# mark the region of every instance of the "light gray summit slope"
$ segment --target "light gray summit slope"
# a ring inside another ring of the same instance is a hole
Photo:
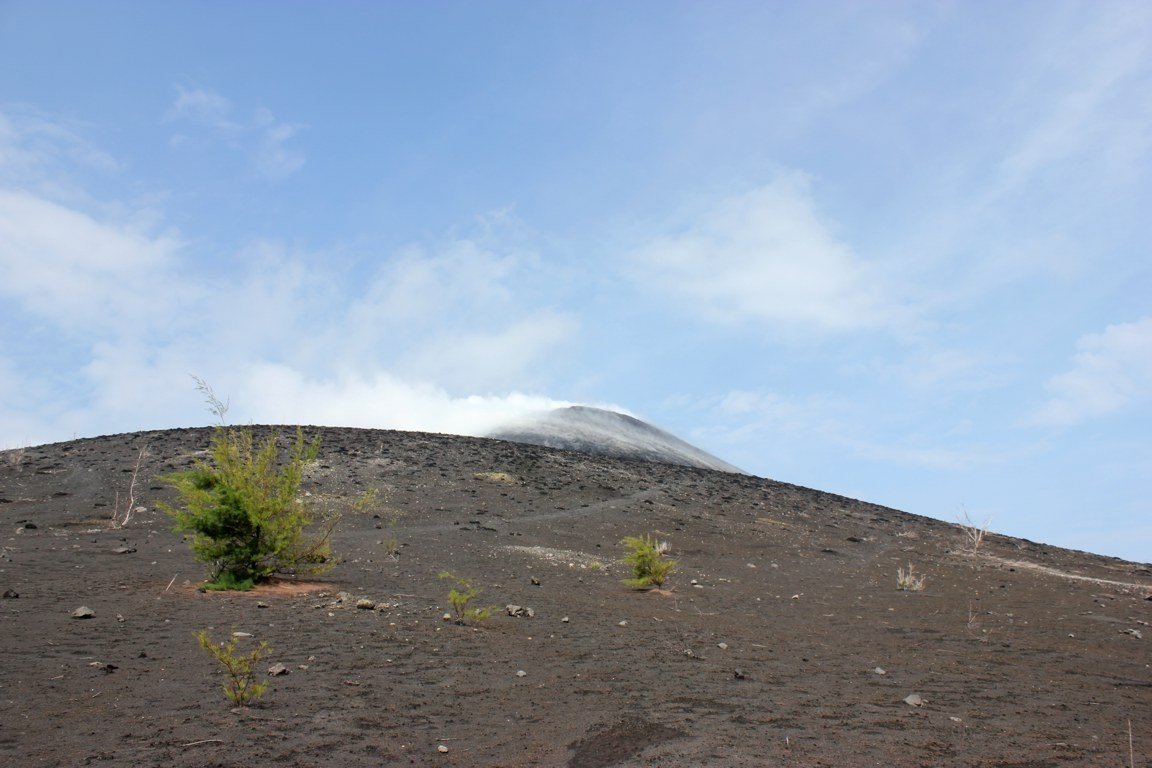
[[[641,420],[621,413],[585,406],[572,406],[543,412],[499,427],[484,436],[492,438],[612,457],[639,460],[745,474],[742,470],[668,433]]]

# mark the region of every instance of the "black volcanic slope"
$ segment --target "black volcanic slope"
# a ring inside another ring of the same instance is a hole
[[[175,430],[106,436],[0,454],[0,765],[198,768],[365,768],[431,766],[437,768],[782,767],[791,768],[1086,768],[1152,765],[1152,568],[993,534],[973,553],[957,526],[855,500],[748,475],[592,455],[503,441],[387,431],[304,427],[323,441],[318,459],[306,474],[303,499],[345,512],[332,542],[343,561],[314,583],[288,580],[247,593],[199,593],[205,573],[157,505],[174,497],[157,477],[203,458],[212,429]],[[240,653],[265,640],[272,650],[258,670],[285,665],[265,696],[248,709],[232,711],[221,690],[223,671],[196,643],[202,629],[220,641],[239,631]],[[669,542],[678,566],[661,591],[637,592],[624,586],[621,538],[647,532]],[[445,569],[472,581],[497,614],[475,627],[444,621],[449,584],[437,576]],[[143,448],[132,517],[123,528],[109,524],[126,497]],[[911,567],[926,580],[921,591],[897,590],[897,570]],[[357,511],[348,501],[377,489],[382,507]],[[72,618],[81,605],[93,611],[91,619]],[[296,428],[277,429],[285,447]],[[510,603],[533,611],[508,616]]]
[[[574,406],[548,411],[489,431],[486,437],[604,456],[744,474],[741,470],[669,433],[631,416],[607,410],[584,406]]]

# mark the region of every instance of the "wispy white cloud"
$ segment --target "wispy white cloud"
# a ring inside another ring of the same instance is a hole
[[[1099,172],[1127,177],[1152,145],[1152,105],[1143,96],[1152,84],[1152,11],[1146,3],[1108,3],[1095,5],[1088,15],[1075,3],[1049,16],[1028,53],[1030,64],[1023,79],[1015,84],[1018,98],[1008,113],[1021,112],[1027,128],[1000,163],[988,201],[990,205],[1006,195],[1018,192],[1052,166],[1079,159],[1087,162]]]
[[[499,425],[527,413],[571,404],[542,396],[513,392],[495,396],[454,396],[433,383],[415,383],[382,371],[364,375],[345,371],[324,375],[315,375],[282,365],[259,363],[242,370],[232,401],[244,402],[243,414],[257,422],[286,423],[313,423],[330,425],[403,429],[480,436]]]
[[[210,139],[220,141],[229,148],[247,155],[252,166],[261,176],[269,180],[281,180],[298,171],[305,163],[305,155],[291,146],[290,141],[306,126],[277,120],[272,111],[264,107],[257,108],[249,119],[235,117],[236,110],[230,100],[212,91],[199,88],[188,88],[178,85],[176,99],[165,115],[167,120],[197,126],[206,130]],[[170,144],[177,150],[197,141],[197,137],[188,133],[176,133],[170,139]]]
[[[25,192],[0,190],[0,269],[5,277],[0,282],[0,294],[68,331],[118,328],[121,332],[156,321],[156,313],[165,314],[156,286],[167,282],[180,245],[174,236],[137,231],[119,224],[102,222],[89,215]]]
[[[440,382],[452,391],[492,392],[525,383],[543,385],[550,377],[548,371],[539,367],[551,351],[566,345],[576,334],[579,325],[571,314],[541,311],[490,332],[441,333],[423,343],[399,362],[397,369],[417,379]]]
[[[821,215],[812,196],[810,178],[795,172],[778,176],[774,181],[747,193],[722,200],[698,217],[669,226],[675,233],[659,235],[631,255],[631,275],[642,286],[657,290],[682,303],[684,309],[725,323],[757,322],[786,331],[836,332],[881,327],[892,319],[895,309],[879,271],[837,237],[833,226]]]
[[[62,337],[84,357],[67,370],[49,372],[46,384],[18,365],[13,324],[0,324],[0,432],[26,442],[112,431],[172,426],[174,417],[202,423],[204,415],[188,374],[203,376],[232,398],[237,420],[305,422],[416,429],[477,434],[506,417],[551,406],[551,399],[523,394],[523,387],[549,383],[558,356],[578,327],[571,315],[527,302],[518,285],[532,269],[531,262],[500,246],[499,223],[486,219],[479,236],[487,245],[463,236],[403,248],[360,283],[345,273],[350,263],[333,264],[330,254],[289,248],[273,240],[257,239],[228,253],[203,254],[201,245],[152,228],[134,226],[106,213],[107,205],[87,212],[24,190],[0,187],[0,299],[0,316],[35,317],[49,342]],[[182,109],[214,120],[228,105],[190,94]],[[206,256],[233,267],[223,273],[194,268]],[[32,165],[43,161],[32,152],[24,159]],[[67,140],[67,135],[47,130],[42,134]]]
[[[1039,426],[1060,427],[1072,426],[1117,412],[1137,403],[1152,400],[1152,317],[1146,317],[1134,322],[1110,325],[1101,333],[1087,334],[1078,340],[1070,369],[1049,379],[1045,387],[1050,394],[1049,399],[1031,414],[1026,423]]]

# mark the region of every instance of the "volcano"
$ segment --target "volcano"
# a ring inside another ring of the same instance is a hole
[[[543,421],[573,439],[573,422],[647,438],[625,455],[661,446],[660,464],[498,440],[369,429],[303,427],[321,446],[302,483],[300,501],[344,513],[333,534],[334,570],[311,581],[283,578],[244,592],[199,592],[210,566],[197,562],[162,505],[180,502],[163,476],[198,465],[216,432],[203,428],[111,435],[0,453],[0,765],[202,768],[233,767],[664,768],[839,768],[843,766],[1022,768],[1150,765],[1152,694],[1152,567],[990,533],[976,546],[961,526],[774,480],[669,463],[667,434],[624,416],[578,408]],[[266,643],[267,657],[253,670],[270,688],[246,708],[233,708],[221,690],[229,675],[196,641],[201,631],[245,657]],[[666,540],[677,566],[660,590],[631,590],[622,539],[639,534]],[[452,606],[444,571],[471,582],[491,617],[466,626],[443,619]],[[275,435],[286,451],[296,426],[252,426],[255,441]]]
[[[551,410],[504,425],[488,433],[487,437],[538,446],[568,450],[613,458],[651,462],[744,474],[742,470],[695,446],[640,419],[618,412],[586,406],[572,406]]]

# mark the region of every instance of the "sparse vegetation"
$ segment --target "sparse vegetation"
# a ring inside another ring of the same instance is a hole
[[[963,510],[957,521],[960,526],[964,536],[964,550],[973,554],[979,552],[987,535],[991,519],[986,519],[982,525],[975,523],[971,518],[967,510]]]
[[[399,558],[401,544],[396,533],[396,527],[400,519],[404,516],[404,512],[392,506],[381,500],[381,493],[376,489],[371,489],[360,496],[352,505],[353,512],[359,515],[369,515],[381,521],[375,526],[384,531],[382,539],[378,542],[387,556],[394,560]]]
[[[226,423],[225,418],[230,406],[230,401],[221,401],[215,394],[211,386],[203,379],[194,375],[190,375],[196,384],[196,388],[204,397],[210,412],[217,417],[218,422],[222,426]]]
[[[497,483],[512,484],[516,484],[517,480],[511,475],[502,471],[485,471],[481,472],[476,472],[472,475],[474,479]]]
[[[915,574],[913,564],[909,562],[907,572],[902,567],[897,570],[897,589],[903,591],[921,591],[925,588],[926,582],[926,577]]]
[[[625,579],[624,583],[636,589],[646,589],[652,587],[661,587],[677,565],[676,561],[666,558],[670,547],[667,542],[658,541],[649,535],[624,537],[622,543],[628,551],[622,561],[631,567],[633,576],[629,579]]]
[[[321,516],[310,502],[297,498],[305,466],[318,454],[319,442],[306,440],[300,428],[285,460],[281,461],[275,435],[257,447],[251,429],[216,428],[207,461],[199,461],[193,469],[168,475],[160,479],[175,488],[182,502],[179,508],[161,503],[161,507],[173,517],[177,531],[191,533],[191,547],[197,559],[211,565],[208,587],[219,589],[242,589],[278,573],[315,575],[329,570],[334,564],[329,542],[339,515],[330,511]]]
[[[271,652],[268,643],[263,641],[247,653],[237,653],[237,646],[241,638],[234,633],[226,642],[216,643],[210,636],[208,630],[203,630],[196,635],[200,647],[223,666],[228,677],[223,686],[225,693],[234,706],[241,707],[258,698],[265,693],[268,687],[267,681],[256,682],[256,665]]]
[[[495,605],[482,608],[474,608],[470,607],[471,602],[481,594],[481,590],[475,587],[469,579],[461,578],[448,571],[442,571],[439,575],[439,579],[452,581],[456,586],[449,591],[448,600],[455,615],[455,623],[463,625],[470,621],[481,622],[489,618],[496,609]]]
[[[23,463],[25,457],[26,449],[22,447],[1,451],[4,457],[4,461],[11,467],[15,469],[20,468]]]

